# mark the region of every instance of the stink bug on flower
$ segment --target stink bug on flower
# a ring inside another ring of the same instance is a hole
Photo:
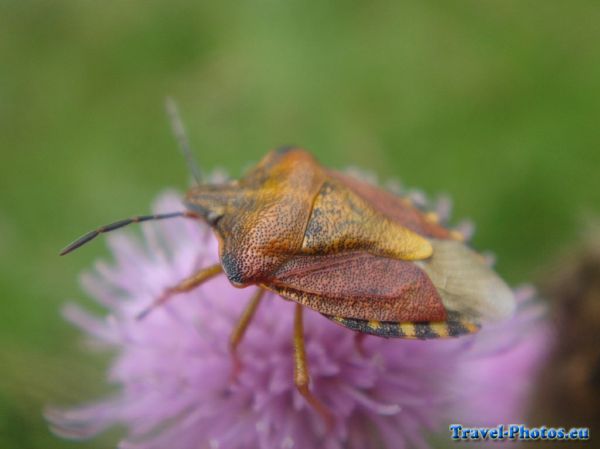
[[[157,215],[135,217],[110,224],[88,233],[64,249],[60,255],[68,253],[99,235],[135,222],[180,217],[204,220],[213,230],[219,242],[219,264],[204,268],[168,289],[141,313],[140,318],[178,293],[190,291],[214,276],[225,274],[234,287],[259,286],[232,333],[231,349],[234,354],[266,290],[296,303],[294,324],[295,382],[302,395],[325,417],[329,416],[328,409],[309,391],[309,376],[304,347],[302,316],[303,306],[316,310],[334,322],[360,333],[384,337],[423,339],[454,337],[476,332],[483,323],[508,317],[516,306],[512,292],[499,276],[485,263],[484,258],[466,245],[459,234],[441,225],[433,214],[423,212],[407,199],[371,185],[345,174],[322,167],[309,153],[299,148],[290,147],[270,152],[241,179],[217,184],[202,183],[196,171],[197,184],[185,195],[186,211]],[[176,133],[188,158],[189,151],[181,123],[176,116],[173,104],[169,104]]]

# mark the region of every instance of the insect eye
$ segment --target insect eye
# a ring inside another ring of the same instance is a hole
[[[223,214],[219,214],[214,212],[212,212],[208,214],[206,218],[209,224],[213,226],[217,225],[219,221],[223,218]]]

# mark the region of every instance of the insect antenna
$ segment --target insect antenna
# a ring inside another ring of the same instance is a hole
[[[186,160],[187,165],[197,184],[202,184],[202,178],[200,169],[195,160],[192,153],[188,138],[175,101],[170,97],[166,97],[165,104],[166,111],[170,121],[173,133],[179,145],[180,149]]]
[[[133,223],[137,223],[154,220],[159,220],[180,217],[197,218],[197,215],[188,211],[177,212],[142,216],[136,216],[114,222],[100,227],[85,234],[64,248],[60,253],[61,256],[69,253],[87,243],[97,237],[98,235],[118,229]]]

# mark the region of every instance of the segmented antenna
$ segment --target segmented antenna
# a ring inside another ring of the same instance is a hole
[[[87,243],[97,237],[98,235],[118,229],[133,223],[138,223],[153,220],[159,220],[179,217],[198,218],[197,214],[187,211],[178,212],[140,216],[136,216],[114,222],[100,227],[87,233],[79,238],[63,249],[60,253],[61,256],[65,255]]]
[[[170,97],[166,97],[165,102],[165,106],[167,114],[171,123],[173,133],[186,160],[188,167],[197,183],[200,184],[202,179],[201,172],[192,154],[188,138],[175,101]]]

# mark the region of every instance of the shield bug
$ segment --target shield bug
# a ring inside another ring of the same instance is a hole
[[[202,220],[209,224],[219,241],[219,264],[202,269],[168,289],[140,316],[166,301],[174,294],[191,290],[214,276],[224,274],[235,287],[258,286],[257,294],[251,299],[231,337],[231,349],[234,354],[265,292],[270,291],[296,303],[294,324],[295,382],[302,395],[327,418],[327,409],[309,390],[309,376],[304,347],[302,320],[303,306],[316,310],[332,321],[360,333],[384,337],[419,339],[454,337],[476,332],[483,323],[503,318],[511,314],[515,305],[512,292],[499,276],[486,264],[481,256],[466,245],[460,235],[439,224],[434,215],[423,212],[408,200],[345,174],[322,167],[307,151],[292,147],[270,152],[241,179],[218,184],[198,183],[187,192],[184,202],[188,210],[167,214],[135,217],[104,226],[85,235],[64,249],[60,254],[66,254],[99,235],[135,222],[180,217]]]

